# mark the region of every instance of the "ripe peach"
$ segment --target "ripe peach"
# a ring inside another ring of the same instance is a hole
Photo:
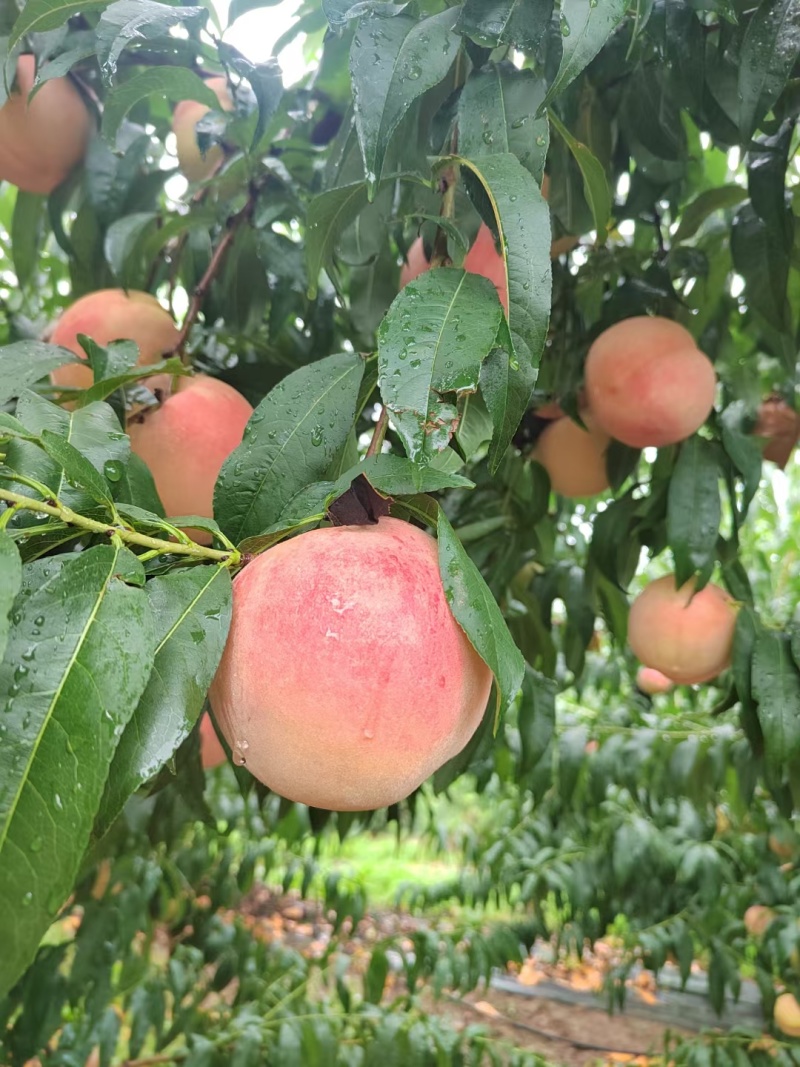
[[[629,617],[628,636],[630,647],[644,665],[657,669],[678,684],[694,684],[710,680],[730,665],[737,610],[731,597],[719,587],[710,583],[695,595],[693,579],[676,589],[674,577],[669,575],[649,583],[632,604]]]
[[[648,695],[664,694],[674,688],[674,682],[660,671],[649,667],[640,667],[637,672],[636,679],[637,688],[642,692]]]
[[[400,289],[430,268],[430,264],[425,254],[423,238],[421,236],[416,238],[410,247],[406,258],[402,266],[400,276]]]
[[[153,475],[158,492],[168,516],[176,517],[191,514],[213,518],[213,492],[215,483],[225,459],[241,442],[244,430],[253,410],[247,400],[227,383],[200,374],[177,379],[172,391],[158,408],[146,410],[129,418],[128,427],[132,450],[147,463]],[[146,381],[150,389],[169,393],[170,375],[158,375]],[[211,536],[193,531],[196,540],[208,542]]]
[[[147,365],[157,362],[174,347],[180,335],[170,315],[151,294],[132,290],[110,289],[96,291],[82,297],[64,311],[56,323],[49,337],[51,342],[69,349],[81,358],[87,359],[78,341],[78,334],[85,334],[97,343],[104,346],[115,340],[126,339],[135,341],[140,348],[139,365]],[[89,388],[94,380],[89,366],[66,365],[55,370],[52,375],[53,384],[64,387]]]
[[[225,751],[218,737],[212,721],[206,712],[202,717],[200,724],[200,745],[202,765],[204,769],[212,769],[225,762],[227,758]]]
[[[553,421],[543,432],[537,442],[533,456],[549,473],[552,491],[571,498],[597,495],[610,487],[606,469],[606,453],[609,443],[609,437],[592,425],[586,431],[570,418],[564,417]]]
[[[93,125],[82,96],[68,77],[55,78],[46,82],[29,104],[27,97],[33,87],[36,61],[32,55],[21,55],[17,62],[15,87],[0,110],[0,180],[5,180],[30,193],[46,195],[52,192],[84,157]]]
[[[224,655],[209,694],[214,714],[235,756],[260,780],[286,798],[330,810],[368,810],[392,804],[407,796],[440,766],[464,747],[482,720],[493,676],[451,614],[439,572],[437,542],[418,528],[394,518],[381,518],[376,525],[317,529],[278,544],[248,564],[234,580],[233,619]]]
[[[793,994],[786,992],[777,997],[774,1008],[774,1022],[777,1028],[784,1034],[790,1037],[800,1037],[800,1005]]]
[[[177,104],[173,113],[172,127],[176,138],[178,159],[181,171],[189,182],[200,182],[212,176],[224,158],[223,148],[216,144],[210,146],[203,155],[197,142],[196,125],[211,109],[198,101],[184,100]],[[219,101],[220,110],[231,112],[234,108],[234,102],[229,91],[227,79],[222,76],[209,78],[204,84],[215,93]]]
[[[763,905],[751,905],[745,912],[743,918],[744,925],[750,937],[759,938],[763,937],[775,917],[775,912],[770,908]]]
[[[800,415],[779,396],[772,395],[761,403],[754,434],[766,439],[763,454],[764,459],[773,462],[781,469],[785,468],[800,437]]]
[[[464,260],[464,269],[471,272],[481,275],[491,281],[495,286],[504,309],[507,315],[509,306],[506,270],[504,259],[497,251],[494,238],[490,229],[483,222],[479,229],[475,240]]]
[[[662,446],[680,441],[692,435],[705,421],[713,407],[716,379],[713,365],[697,347],[691,334],[679,324],[665,318],[641,316],[619,322],[602,333],[590,347],[585,366],[585,380],[588,405],[599,426],[611,436],[633,447]]]

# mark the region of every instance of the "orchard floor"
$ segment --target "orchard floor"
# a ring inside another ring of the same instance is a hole
[[[658,1019],[637,1017],[627,1013],[610,1016],[600,1007],[585,1004],[602,985],[601,962],[596,956],[567,967],[530,961],[510,980],[520,985],[517,993],[491,987],[464,996],[422,997],[426,1011],[449,1019],[455,1026],[482,1025],[494,1038],[539,1053],[551,1063],[574,1067],[603,1062],[623,1064],[633,1061],[645,1063],[645,1056],[660,1056],[667,1035],[688,1034]],[[256,886],[238,909],[258,938],[288,946],[311,956],[323,956],[334,932],[319,903]],[[391,936],[405,952],[412,944],[403,940],[425,923],[423,919],[395,910],[377,910],[362,920],[354,930],[345,927],[341,948],[350,958],[353,975],[361,974],[368,960],[371,944]],[[629,990],[629,998],[645,1005],[655,1003],[650,977],[644,974]],[[395,972],[388,980],[386,998],[404,991],[402,976]],[[533,996],[520,995],[523,984],[532,987],[542,982],[547,984]],[[549,988],[558,999],[550,999]]]

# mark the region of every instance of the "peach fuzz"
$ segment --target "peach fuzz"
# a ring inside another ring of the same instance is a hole
[[[632,447],[662,446],[681,441],[690,436],[703,425],[713,407],[717,376],[710,361],[697,347],[692,335],[679,324],[665,318],[641,316],[621,321],[603,332],[591,346],[585,363],[585,380],[587,403],[599,426],[611,436]]]
[[[35,58],[27,54],[19,57],[16,70],[16,84],[0,111],[0,178],[29,193],[47,195],[60,185],[76,165],[84,158],[94,123],[78,90],[69,78],[63,77],[47,81],[29,104],[27,97],[34,85]]]
[[[640,667],[637,672],[636,679],[636,685],[639,690],[644,693],[651,696],[666,693],[674,688],[674,682],[660,671],[649,667]]]
[[[192,514],[208,518],[213,518],[213,494],[215,483],[224,461],[241,442],[244,430],[253,410],[248,401],[227,383],[204,375],[178,378],[170,395],[171,381],[170,375],[158,375],[145,381],[149,389],[168,395],[157,409],[148,409],[128,418],[128,429],[132,450],[149,466],[168,518]],[[192,530],[195,540],[209,542],[210,535]]]
[[[711,680],[730,665],[737,611],[734,600],[720,587],[709,583],[700,592],[694,593],[694,581],[689,581],[676,590],[674,576],[669,575],[649,583],[631,606],[628,627],[628,638],[630,647],[643,664],[656,669],[678,684],[695,684]]]
[[[234,580],[232,625],[223,657],[209,694],[214,715],[235,756],[261,781],[285,798],[329,810],[370,810],[395,803],[405,797],[465,746],[482,720],[493,676],[451,614],[439,574],[437,541],[419,529],[395,518],[381,518],[376,525],[317,529],[281,543],[251,561]]]
[[[87,294],[79,299],[62,313],[49,336],[50,342],[65,347],[84,360],[86,356],[78,341],[78,334],[84,334],[103,347],[113,341],[125,339],[135,341],[140,351],[138,364],[143,366],[160,361],[164,355],[170,352],[178,341],[179,333],[170,315],[151,294],[132,290],[106,289]],[[88,388],[94,383],[91,368],[77,365],[66,365],[55,370],[52,375],[53,383],[61,387]]]
[[[585,430],[570,418],[566,417],[553,420],[538,439],[532,457],[547,470],[553,491],[565,497],[572,498],[597,495],[609,488],[606,466],[606,452],[610,442],[608,436],[592,425]]]
[[[211,109],[198,101],[186,100],[178,102],[173,112],[172,128],[176,138],[178,160],[181,171],[189,182],[200,182],[212,176],[224,158],[223,149],[218,144],[211,145],[203,156],[197,141],[196,125]],[[223,75],[206,80],[205,85],[214,92],[218,99],[220,110],[232,111],[234,107],[227,80]]]
[[[793,994],[786,992],[777,997],[774,1008],[774,1021],[777,1028],[785,1035],[791,1037],[800,1037],[800,1005]]]
[[[200,726],[200,748],[202,767],[207,770],[215,768],[225,762],[227,758],[225,751],[218,737],[213,723],[208,713],[204,713],[201,719]]]

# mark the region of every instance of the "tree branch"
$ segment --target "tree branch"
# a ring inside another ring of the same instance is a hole
[[[193,542],[185,543],[167,541],[139,533],[125,526],[100,522],[79,514],[62,504],[37,500],[9,490],[0,489],[0,500],[9,504],[16,510],[27,510],[48,515],[58,519],[67,525],[74,526],[92,533],[118,537],[124,542],[152,550],[158,555],[167,554],[178,555],[235,565],[240,562],[240,553],[236,550],[217,550],[198,545]]]
[[[370,458],[380,452],[383,442],[385,438],[389,419],[386,407],[382,406],[380,415],[377,422],[374,430],[372,439],[366,453],[366,458]]]

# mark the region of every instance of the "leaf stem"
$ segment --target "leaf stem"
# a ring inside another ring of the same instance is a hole
[[[240,553],[236,549],[224,551],[205,547],[192,542],[186,544],[171,542],[141,534],[126,526],[100,522],[77,513],[57,501],[42,501],[5,489],[0,489],[0,501],[5,501],[17,510],[28,510],[55,517],[67,525],[75,526],[90,532],[119,538],[124,542],[153,550],[155,555],[178,555],[235,565],[240,562]]]

